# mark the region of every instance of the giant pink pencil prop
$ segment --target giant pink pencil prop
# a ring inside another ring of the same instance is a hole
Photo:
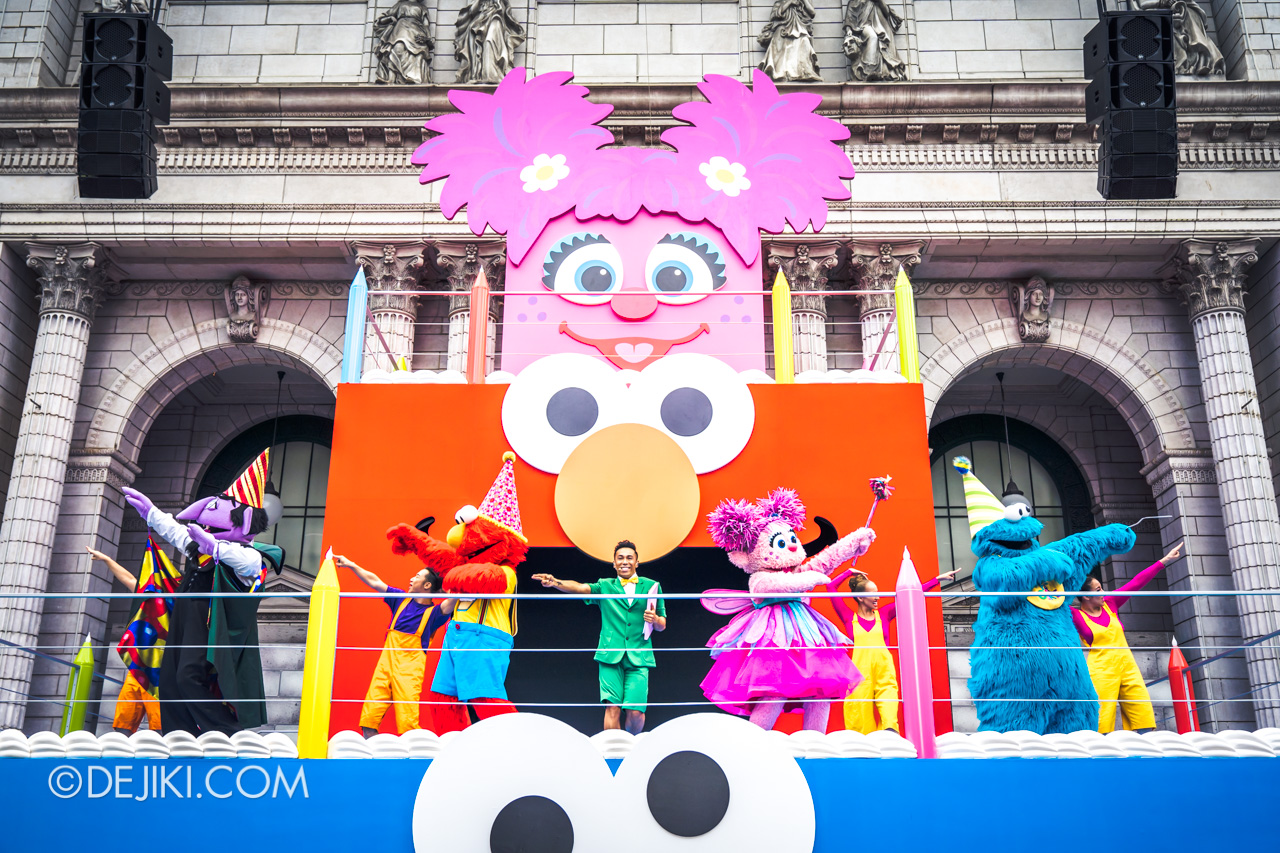
[[[904,708],[904,720],[906,736],[915,746],[919,758],[937,758],[937,751],[925,602],[921,583],[908,551],[904,548],[903,560],[896,586],[897,625],[901,692]]]

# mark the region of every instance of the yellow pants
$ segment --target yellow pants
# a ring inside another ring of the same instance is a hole
[[[148,720],[148,727],[154,731],[161,731],[161,714],[158,700],[145,690],[130,670],[127,674],[116,703],[113,728],[126,730],[132,733],[138,731],[144,712]]]
[[[397,729],[400,733],[421,728],[419,714],[425,667],[425,656],[421,648],[420,639],[415,635],[392,630],[388,632],[386,645],[382,651],[365,699],[360,718],[360,727],[378,729],[389,706],[394,702]]]
[[[864,678],[858,687],[847,697],[843,707],[845,729],[866,734],[877,730],[890,729],[900,731],[898,720],[899,689],[891,655],[887,649],[882,646],[878,648],[855,648],[851,658]]]
[[[1118,704],[1124,730],[1154,728],[1156,724],[1149,694],[1142,676],[1131,652],[1126,649],[1093,649],[1087,656],[1091,678],[1100,699],[1099,732],[1108,733],[1115,730]]]

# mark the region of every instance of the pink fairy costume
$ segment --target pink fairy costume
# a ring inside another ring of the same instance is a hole
[[[551,72],[527,79],[527,69],[515,68],[492,92],[453,90],[447,95],[459,112],[432,118],[425,127],[434,133],[412,155],[424,185],[445,179],[439,197],[442,213],[452,220],[465,205],[468,224],[477,236],[488,228],[507,237],[502,369],[515,374],[548,353],[579,353],[606,360],[618,369],[640,370],[670,352],[710,354],[739,370],[764,369],[765,307],[761,293],[760,232],[821,230],[828,216],[827,200],[849,199],[853,167],[839,143],[850,136],[847,127],[815,113],[822,99],[813,93],[779,92],[767,75],[755,71],[752,89],[729,77],[709,74],[699,88],[706,100],[677,105],[672,116],[685,123],[662,132],[663,148],[616,147],[615,134],[599,125],[614,108],[586,100],[587,88],[569,84],[570,72]]]
[[[848,657],[847,647],[853,644],[837,627],[810,606],[800,594],[830,582],[830,573],[842,564],[866,552],[876,536],[870,528],[859,528],[808,560],[795,532],[804,528],[805,508],[793,490],[778,488],[761,501],[725,500],[709,516],[709,531],[716,544],[727,551],[730,561],[748,573],[751,598],[703,598],[703,606],[715,614],[738,614],[707,642],[715,663],[701,685],[706,697],[727,712],[746,716],[766,730],[771,729],[784,708],[803,705],[805,729],[825,731],[831,701],[842,701],[863,678]],[[709,590],[714,594],[734,591]]]

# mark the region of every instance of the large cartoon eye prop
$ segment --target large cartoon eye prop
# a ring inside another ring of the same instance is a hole
[[[676,305],[693,303],[702,299],[711,292],[724,286],[726,280],[721,252],[715,244],[700,235],[684,232],[665,236],[652,250],[646,262],[645,280],[647,288],[656,293],[659,302]]]
[[[1018,521],[1033,514],[1030,506],[1025,503],[1017,502],[1006,507],[1004,511],[1004,519],[1012,523]]]
[[[588,305],[604,304],[621,288],[624,276],[623,261],[617,249],[602,235],[581,233],[567,236],[558,242],[548,253],[543,264],[543,285],[575,304]]]
[[[455,515],[455,522],[459,524],[469,524],[478,518],[478,509],[470,504],[461,508]]]
[[[558,474],[570,453],[587,437],[604,428],[626,420],[628,390],[625,378],[606,363],[582,354],[560,354],[539,359],[520,372],[510,386],[503,400],[502,419],[504,432],[519,457],[537,469]]]

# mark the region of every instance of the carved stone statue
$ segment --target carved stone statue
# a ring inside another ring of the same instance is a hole
[[[1175,74],[1206,77],[1225,73],[1225,59],[1207,32],[1207,12],[1194,0],[1129,0],[1130,8],[1142,10],[1171,9],[1173,18]]]
[[[515,51],[526,39],[525,29],[515,18],[508,0],[475,0],[464,5],[459,12],[455,33],[455,57],[460,63],[456,79],[458,83],[497,84],[515,65]]]
[[[254,343],[257,339],[264,309],[269,298],[269,286],[265,283],[254,284],[248,277],[241,275],[228,284],[224,292],[224,298],[228,313],[228,336],[235,343]]]
[[[93,12],[98,13],[139,14],[150,14],[150,3],[146,0],[96,0]]]
[[[759,67],[773,80],[779,82],[803,81],[808,82],[821,82],[818,60],[813,44],[812,23],[816,14],[815,8],[809,0],[778,0],[772,6],[770,20],[765,26],[757,41],[765,50],[765,56]]]
[[[1043,277],[1035,276],[1025,284],[1011,284],[1010,295],[1014,315],[1017,320],[1020,338],[1026,343],[1043,343],[1048,340],[1050,319],[1054,296],[1054,288]]]
[[[377,84],[418,85],[430,83],[430,65],[434,42],[429,33],[430,24],[425,3],[420,0],[398,0],[389,10],[377,18],[374,24],[375,52],[377,63],[375,77]]]
[[[883,0],[849,0],[845,10],[843,25],[844,31],[843,51],[849,59],[852,79],[859,82],[876,81],[898,81],[906,79],[906,64],[898,55],[894,42],[894,34],[902,26],[902,18],[892,11]]]

